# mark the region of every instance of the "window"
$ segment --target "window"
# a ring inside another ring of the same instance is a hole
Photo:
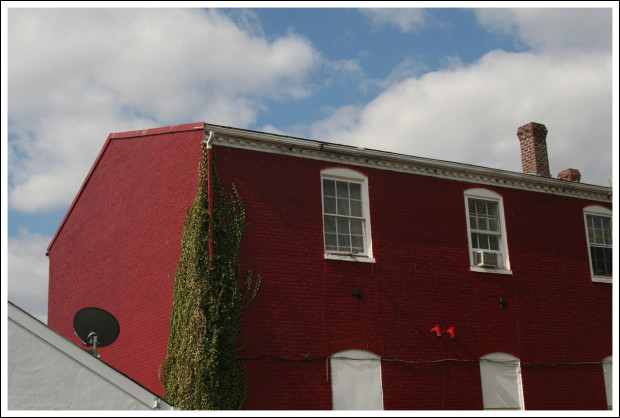
[[[336,354],[331,357],[332,402],[334,410],[383,410],[381,371],[381,361],[377,355],[363,350],[347,350]]]
[[[480,188],[465,190],[465,201],[470,253],[471,271],[510,273],[509,267],[504,218],[503,204],[501,196],[489,190]]]
[[[358,172],[349,169],[339,168],[332,168],[321,171],[322,183],[323,219],[325,258],[340,259],[356,261],[369,261],[373,262],[369,218],[367,177]]]
[[[519,410],[523,409],[523,401],[520,363],[519,359],[509,354],[497,352],[480,357],[480,369],[484,409],[506,409]]]
[[[608,409],[612,411],[613,405],[612,401],[613,397],[612,386],[612,356],[609,356],[604,359],[602,363],[604,375],[604,378],[606,394]]]
[[[592,281],[605,282],[611,283],[612,279],[612,229],[611,210],[601,206],[589,206],[584,209],[584,213],[591,271]]]

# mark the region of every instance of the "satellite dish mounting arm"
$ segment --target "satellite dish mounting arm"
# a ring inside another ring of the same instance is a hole
[[[99,358],[100,358],[100,356],[97,351],[98,341],[98,335],[96,332],[92,331],[87,335],[88,341],[87,346],[93,346],[93,348],[90,352],[94,357]]]

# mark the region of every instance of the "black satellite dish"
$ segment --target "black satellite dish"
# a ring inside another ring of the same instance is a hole
[[[118,322],[114,316],[103,309],[92,307],[86,307],[77,312],[74,318],[74,332],[86,346],[91,346],[94,348],[90,352],[93,356],[100,358],[96,348],[111,345],[117,338],[120,332],[120,327]]]

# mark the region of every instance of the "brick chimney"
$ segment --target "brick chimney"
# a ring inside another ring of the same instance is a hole
[[[580,174],[579,170],[570,168],[562,171],[558,173],[557,178],[562,180],[575,182],[579,182],[581,178],[581,174]]]
[[[518,128],[517,135],[520,141],[521,153],[523,172],[529,174],[534,174],[551,178],[548,160],[546,140],[547,132],[545,125],[532,122]]]

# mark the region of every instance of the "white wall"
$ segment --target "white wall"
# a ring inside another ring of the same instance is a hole
[[[170,405],[162,401],[158,402],[158,397],[79,347],[41,323],[10,303],[9,308],[7,343],[8,375],[7,405],[9,410],[128,410],[161,408],[170,409]]]

